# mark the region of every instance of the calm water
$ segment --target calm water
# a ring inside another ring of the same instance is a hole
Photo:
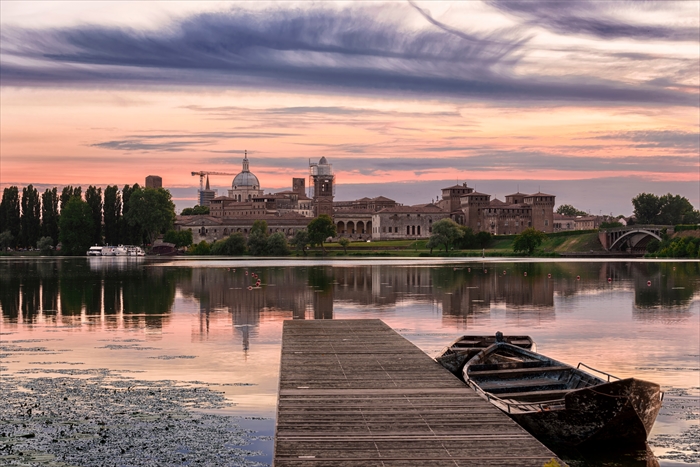
[[[500,262],[396,260],[308,261],[279,260],[247,261],[196,259],[164,260],[121,258],[37,259],[1,258],[0,263],[0,339],[1,392],[16,402],[16,410],[26,409],[18,399],[42,390],[46,401],[63,390],[51,381],[77,385],[64,397],[55,397],[53,412],[60,414],[62,401],[86,404],[84,419],[93,410],[108,413],[115,403],[108,392],[143,390],[144,407],[156,400],[149,397],[159,391],[194,391],[195,385],[210,391],[207,396],[221,400],[193,400],[178,408],[227,417],[192,421],[210,432],[241,436],[229,442],[231,453],[242,456],[229,465],[265,465],[271,459],[282,322],[287,319],[380,318],[433,357],[451,340],[464,333],[490,334],[498,331],[532,335],[542,353],[573,365],[581,361],[621,377],[635,376],[660,383],[668,394],[650,440],[648,453],[591,454],[588,461],[571,461],[572,465],[597,465],[614,456],[614,465],[692,465],[700,462],[700,407],[700,262]],[[178,462],[188,466],[198,450],[213,450],[195,439],[166,438],[163,446],[176,446]],[[117,450],[110,458],[126,456],[114,465],[137,465],[137,442],[115,448],[105,440],[81,447],[83,463],[93,445]],[[0,419],[0,449],[7,440],[2,428],[22,429],[17,414],[7,412]],[[68,435],[56,429],[56,438],[34,450],[60,456],[56,449]],[[147,425],[151,433],[189,431],[193,428],[161,425]],[[106,391],[98,397],[104,408],[90,408],[91,391]],[[104,436],[83,423],[82,438]],[[255,272],[260,277],[262,288],[249,290]],[[35,465],[46,465],[40,455],[34,454]],[[120,400],[122,405],[136,402],[137,396]],[[144,415],[138,423],[159,423]],[[176,403],[179,397],[160,397]]]

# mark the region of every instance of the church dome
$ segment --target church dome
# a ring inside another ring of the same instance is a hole
[[[246,150],[244,158],[242,162],[242,171],[237,175],[235,177],[232,183],[232,187],[235,191],[235,189],[243,188],[258,189],[260,185],[258,178],[254,174],[249,171],[249,162],[247,156],[247,152]]]
[[[234,189],[240,188],[249,187],[257,189],[260,185],[258,178],[251,172],[247,171],[243,171],[234,177],[232,185]]]

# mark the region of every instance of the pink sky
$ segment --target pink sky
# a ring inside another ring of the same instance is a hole
[[[609,3],[574,1],[561,8],[555,2],[529,5],[496,2],[331,5],[142,3],[102,4],[102,8],[84,7],[84,3],[2,2],[0,185],[96,185],[142,183],[147,174],[161,175],[181,207],[195,202],[198,179],[189,173],[202,170],[238,173],[243,150],[249,153],[252,169],[266,190],[288,189],[292,177],[308,175],[308,160],[325,156],[335,165],[339,196],[344,199],[385,193],[406,204],[429,201],[446,182],[465,181],[499,197],[519,186],[524,191],[548,191],[584,210],[631,213],[630,199],[640,191],[677,192],[700,204],[698,77],[700,73],[697,32],[700,22],[697,2],[629,4],[612,9]],[[609,180],[609,191],[581,199],[580,193],[605,184]],[[223,191],[233,177],[212,175],[212,185]],[[569,194],[565,181],[575,181]]]

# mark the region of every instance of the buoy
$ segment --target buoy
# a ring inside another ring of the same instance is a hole
[[[551,278],[551,274],[552,273],[548,274],[548,278]]]
[[[506,275],[506,270],[504,270],[503,273],[503,275]]]
[[[652,282],[651,281],[647,281],[647,286],[651,286],[652,284]]]
[[[484,273],[487,273],[488,272],[487,269],[484,269]]]
[[[471,272],[471,268],[469,266],[468,271],[469,272]]]
[[[612,278],[609,277],[607,280],[608,282],[612,282]]]
[[[252,290],[254,288],[252,286],[248,286],[247,288],[248,290]]]
[[[527,272],[524,272],[524,276],[526,277],[527,276]]]
[[[248,271],[247,272],[246,270],[245,275],[248,275]]]
[[[456,271],[458,269],[455,267],[454,266],[453,271]]]
[[[576,280],[580,280],[580,276],[578,275],[577,274]]]

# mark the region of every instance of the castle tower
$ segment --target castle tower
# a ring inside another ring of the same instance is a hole
[[[293,178],[292,181],[292,191],[300,195],[306,195],[305,180],[304,178]]]
[[[482,230],[488,230],[484,224],[484,218],[483,213],[486,208],[488,208],[490,201],[490,195],[473,191],[460,197],[461,203],[461,209],[464,213],[464,225],[471,228],[474,232],[478,232]]]
[[[314,215],[317,217],[323,214],[333,217],[333,200],[335,188],[335,177],[332,170],[332,165],[328,163],[325,157],[322,157],[318,163],[310,163],[310,183],[313,187]]]
[[[555,201],[555,196],[539,192],[534,194],[526,196],[524,199],[524,203],[532,206],[532,227],[546,233],[553,233],[553,216]]]

